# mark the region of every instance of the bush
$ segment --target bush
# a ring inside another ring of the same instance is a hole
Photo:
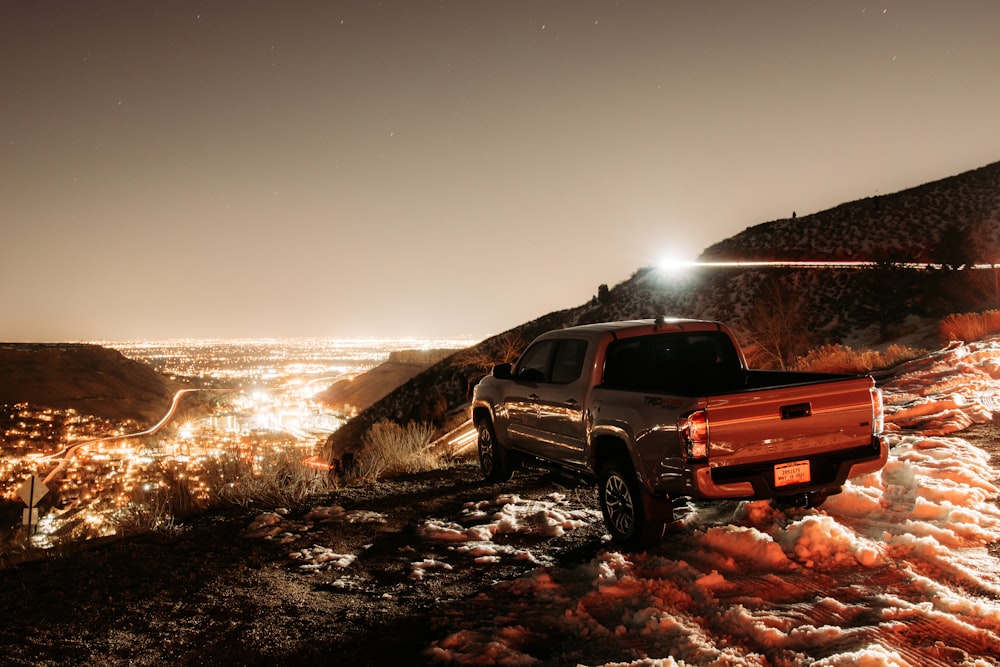
[[[982,312],[958,314],[952,314],[945,317],[938,326],[938,335],[942,341],[970,341],[979,340],[994,333],[1000,333],[1000,309]]]
[[[115,534],[122,535],[155,531],[169,532],[179,528],[170,513],[168,504],[164,495],[158,495],[153,498],[148,498],[143,502],[132,501],[112,512],[106,518],[107,523],[115,528]]]
[[[222,505],[246,506],[258,503],[277,506],[301,503],[316,495],[327,493],[336,484],[326,470],[318,470],[307,465],[300,451],[263,446],[239,453],[207,458],[196,464],[168,459],[156,463],[161,480],[139,486],[131,491],[120,506],[99,508],[94,511],[69,510],[54,520],[52,528],[32,536],[24,526],[0,532],[0,568],[45,554],[61,545],[98,537],[122,536],[153,531],[175,533],[185,529],[181,521]],[[41,535],[45,540],[34,540]]]
[[[279,450],[264,448],[249,456],[234,457],[219,461],[218,467],[208,475],[209,479],[202,483],[214,492],[218,503],[245,506],[256,503],[270,504],[275,506],[300,503],[315,495],[327,493],[335,484],[327,472],[308,466],[302,459],[301,452]]]
[[[362,450],[355,456],[360,477],[373,480],[386,473],[405,473],[436,469],[441,465],[441,458],[429,450],[433,438],[434,430],[432,424],[411,422],[404,426],[392,421],[380,421],[373,425],[364,436]]]
[[[903,362],[922,356],[926,352],[899,345],[889,345],[884,352],[870,349],[858,350],[839,344],[828,344],[812,350],[804,356],[799,358],[795,366],[796,370],[804,371],[855,374],[863,374],[883,369],[891,368]]]

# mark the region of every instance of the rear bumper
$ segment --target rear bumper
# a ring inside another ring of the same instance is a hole
[[[889,446],[878,436],[873,436],[871,443],[863,446],[805,457],[796,457],[743,466],[713,467],[706,463],[690,467],[685,484],[685,494],[697,498],[759,499],[782,497],[815,492],[836,493],[847,479],[879,470],[886,464]],[[808,459],[810,463],[810,482],[778,487],[774,484],[774,465],[804,459]]]

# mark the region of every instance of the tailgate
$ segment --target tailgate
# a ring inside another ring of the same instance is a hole
[[[870,377],[849,377],[751,391],[709,398],[706,409],[709,427],[709,462],[712,467],[730,466],[792,459],[871,444],[873,431],[873,413],[871,392],[874,382]]]

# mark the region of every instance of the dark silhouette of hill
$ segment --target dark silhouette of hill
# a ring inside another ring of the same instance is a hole
[[[117,351],[92,344],[55,343],[51,344],[0,343],[0,404],[26,403],[58,409],[74,409],[79,413],[117,420],[132,419],[142,424],[154,424],[168,409],[174,394],[182,385],[141,363],[128,359]]]
[[[828,342],[877,347],[899,341],[925,346],[933,343],[933,324],[948,313],[1000,307],[996,271],[969,269],[970,264],[1000,262],[1000,162],[896,193],[856,200],[819,213],[762,223],[707,248],[700,261],[801,260],[844,260],[880,262],[875,268],[856,269],[701,267],[680,273],[645,267],[611,289],[601,284],[592,298],[579,306],[553,312],[485,340],[471,349],[452,355],[388,394],[331,435],[326,444],[328,456],[338,457],[359,447],[362,435],[378,420],[431,421],[444,428],[461,420],[473,385],[496,363],[512,359],[523,345],[545,330],[593,322],[664,316],[716,319],[729,323],[749,350],[766,351],[767,326],[795,333],[794,347],[779,351],[788,358]],[[945,268],[924,271],[901,266],[906,262],[936,263]]]

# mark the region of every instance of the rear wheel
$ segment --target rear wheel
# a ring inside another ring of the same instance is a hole
[[[631,464],[622,458],[610,459],[602,468],[599,474],[599,499],[604,520],[614,542],[628,549],[639,549],[654,545],[663,538],[665,523],[649,521],[644,508],[640,488]]]
[[[478,455],[480,466],[484,479],[491,482],[502,482],[511,479],[513,472],[509,454],[497,441],[492,425],[489,421],[484,421],[478,425]]]

